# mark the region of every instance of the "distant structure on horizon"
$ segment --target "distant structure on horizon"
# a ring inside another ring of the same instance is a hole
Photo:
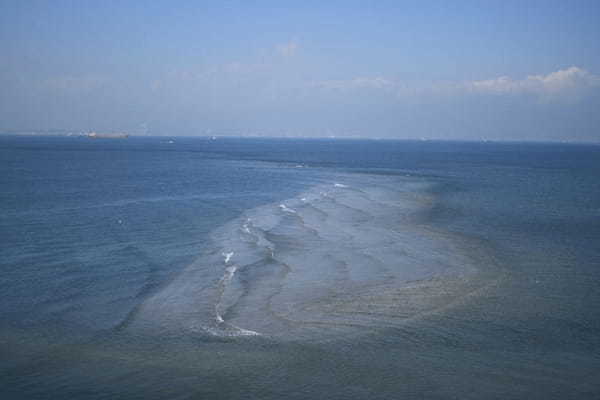
[[[113,138],[124,139],[129,137],[129,135],[125,133],[104,133],[90,132],[84,135],[86,137],[95,139],[96,138]]]
[[[79,131],[79,132],[70,130],[56,129],[49,129],[47,130],[0,130],[0,135],[34,136],[57,136],[76,137],[99,138],[108,138],[121,139],[128,138],[130,134],[122,132],[111,132]]]

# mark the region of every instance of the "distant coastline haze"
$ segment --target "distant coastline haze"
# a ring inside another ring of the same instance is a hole
[[[598,142],[600,119],[600,3],[595,1],[461,2],[378,2],[370,4],[354,1],[280,3],[271,1],[251,2],[128,2],[18,1],[6,0],[0,6],[0,89],[0,132],[120,132],[140,136],[212,136],[344,137],[461,140],[516,140]]]

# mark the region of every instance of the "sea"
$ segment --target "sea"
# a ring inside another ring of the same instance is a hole
[[[600,145],[586,144],[206,137],[147,137],[113,138],[1,136],[0,147],[0,399],[600,399]]]

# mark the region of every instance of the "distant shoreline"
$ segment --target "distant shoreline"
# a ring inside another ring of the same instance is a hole
[[[16,136],[17,137],[72,137],[95,138],[116,138],[120,139],[133,137],[138,138],[162,138],[199,139],[233,139],[256,140],[287,140],[292,141],[296,140],[301,141],[307,140],[326,141],[364,141],[415,142],[462,143],[485,144],[512,144],[535,145],[545,144],[556,145],[589,145],[596,146],[600,145],[600,141],[556,140],[516,140],[506,139],[502,140],[498,139],[452,139],[430,138],[403,138],[342,136],[328,137],[306,136],[278,136],[266,135],[262,136],[256,135],[168,135],[161,134],[153,135],[133,135],[126,133],[114,133],[51,131],[36,132],[34,131],[0,131],[0,137]]]

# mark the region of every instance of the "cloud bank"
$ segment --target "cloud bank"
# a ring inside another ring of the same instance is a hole
[[[401,80],[378,76],[374,77],[360,77],[344,80],[331,80],[312,82],[310,86],[321,90],[352,91],[363,89],[377,90],[395,93],[399,98],[406,99],[412,97],[441,97],[470,95],[498,95],[507,96],[532,95],[542,100],[553,101],[580,99],[591,91],[600,88],[600,76],[593,74],[582,68],[575,66],[542,75],[532,75],[522,79],[514,79],[507,76],[502,76],[484,80],[477,80],[462,82],[453,82],[433,83],[417,86]]]
[[[40,126],[62,126],[116,130],[136,129],[142,121],[148,123],[151,134],[202,134],[206,132],[225,132],[231,134],[285,135],[302,136],[345,135],[410,138],[469,138],[516,139],[536,136],[550,138],[575,137],[579,140],[600,140],[595,128],[600,125],[600,114],[595,111],[600,103],[600,76],[578,66],[518,78],[502,76],[470,81],[416,82],[396,76],[366,74],[346,77],[336,79],[338,71],[322,69],[322,64],[308,58],[297,41],[292,40],[268,47],[255,57],[226,61],[220,64],[180,65],[157,73],[127,78],[89,73],[55,76],[39,81],[16,81],[12,83],[20,97],[12,97],[5,114],[22,120],[22,126],[36,120]],[[35,116],[30,112],[32,104],[38,111]],[[317,79],[328,75],[334,79]]]
[[[592,74],[584,69],[574,66],[565,69],[552,72],[546,75],[533,75],[521,80],[515,80],[505,76],[487,80],[474,81],[465,85],[466,88],[474,92],[508,95],[513,94],[531,94],[554,99],[558,99],[563,95],[567,96],[582,95],[589,90],[600,87],[600,76]]]

